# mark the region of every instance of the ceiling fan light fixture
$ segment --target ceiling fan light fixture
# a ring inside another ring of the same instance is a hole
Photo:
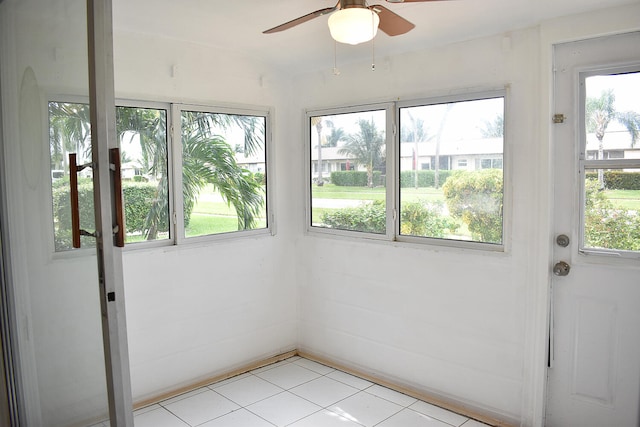
[[[376,36],[380,19],[377,13],[367,8],[362,8],[348,8],[339,10],[335,12],[329,17],[328,24],[332,38],[338,42],[354,45],[372,40]]]

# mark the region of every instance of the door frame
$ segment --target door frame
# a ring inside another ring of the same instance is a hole
[[[10,303],[13,299],[11,295],[11,282],[10,265],[8,261],[9,245],[7,237],[8,226],[7,221],[5,167],[0,172],[0,371],[0,424],[9,421],[9,425],[20,426],[20,422],[19,393],[18,377],[16,373],[16,361],[19,360],[15,351],[15,344],[12,338],[17,336],[14,330],[15,324],[10,320],[15,318],[13,307]],[[3,120],[0,120],[0,165],[4,165],[5,157],[4,158]],[[0,101],[2,92],[2,83],[0,78]],[[2,101],[0,103],[0,117],[2,117]]]
[[[113,207],[115,198],[122,198],[122,194],[116,194],[112,176],[110,153],[110,148],[118,148],[117,134],[115,123],[115,93],[113,51],[113,29],[112,0],[87,0],[88,47],[89,65],[89,81],[94,189],[95,226],[100,302],[102,314],[102,329],[110,421],[112,427],[133,427],[133,410],[125,309],[122,255],[122,248],[116,247],[113,232],[115,211]]]

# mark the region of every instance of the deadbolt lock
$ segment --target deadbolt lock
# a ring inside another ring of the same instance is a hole
[[[561,234],[557,236],[556,241],[557,244],[562,247],[566,247],[569,245],[570,241],[569,237],[568,236],[564,234]]]

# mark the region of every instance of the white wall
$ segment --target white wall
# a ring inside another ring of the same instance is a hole
[[[505,209],[507,251],[500,253],[341,240],[309,235],[300,237],[296,243],[303,258],[298,275],[300,286],[300,348],[429,393],[476,408],[502,419],[516,422],[520,419],[525,345],[526,288],[535,285],[530,279],[530,248],[541,236],[528,226],[536,214],[538,200],[530,196],[535,188],[535,163],[530,161],[536,154],[537,108],[538,31],[531,29],[381,60],[374,73],[365,65],[343,68],[340,75],[308,75],[294,83],[300,108],[365,103],[374,100],[406,99],[508,87],[505,152],[508,182]]]
[[[287,243],[291,232],[284,226],[295,213],[289,212],[279,195],[291,193],[290,182],[277,166],[292,163],[288,150],[278,150],[279,141],[287,141],[290,130],[282,125],[290,114],[288,85],[267,76],[269,69],[231,51],[220,52],[204,46],[128,33],[117,32],[115,39],[116,96],[127,98],[223,105],[267,106],[274,109],[273,130],[276,171],[273,177],[278,228],[277,235],[221,241],[213,244],[148,250],[135,250],[125,253],[124,260],[130,354],[134,399],[144,398],[191,383],[205,375],[223,372],[295,348],[296,324],[294,272],[291,261],[296,255]]]
[[[50,95],[84,95],[88,94],[84,31],[86,24],[83,0],[48,2],[33,1],[6,1],[1,4],[0,60],[2,67],[3,146],[6,156],[5,173],[8,189],[11,257],[17,289],[18,323],[28,409],[28,425],[64,425],[81,422],[98,413],[105,403],[95,250],[53,255],[46,102]],[[130,358],[134,401],[139,401],[194,382],[296,348],[296,292],[290,231],[284,226],[277,234],[219,242],[206,245],[124,250],[124,266]],[[173,102],[189,101],[204,104],[236,104],[272,107],[274,140],[289,140],[284,118],[290,116],[289,85],[265,75],[270,69],[231,51],[213,51],[200,46],[115,32],[116,97]],[[21,110],[20,86],[25,68],[31,66],[37,79],[35,108]],[[291,194],[288,180],[272,175],[275,193]],[[280,200],[274,198],[279,223],[286,224],[292,216]],[[293,163],[287,150],[273,150],[276,165]],[[21,140],[21,130],[36,129],[34,137]]]
[[[298,110],[464,93],[508,86],[505,165],[507,179],[505,204],[506,250],[504,254],[351,240],[300,233],[295,243],[302,258],[298,271],[299,293],[299,348],[320,356],[517,425],[543,425],[546,327],[551,234],[549,139],[550,107],[552,100],[550,53],[555,42],[637,28],[638,6],[634,6],[554,20],[538,27],[389,58],[380,58],[373,73],[368,63],[343,67],[339,76],[332,75],[330,63],[323,72],[302,76],[294,82]]]

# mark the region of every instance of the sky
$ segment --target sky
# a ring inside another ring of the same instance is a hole
[[[585,88],[587,97],[599,97],[604,89],[614,89],[615,101],[615,108],[617,112],[634,111],[640,115],[640,72],[634,73],[600,76],[594,76],[586,78]],[[617,131],[622,131],[626,132],[626,128],[617,122],[611,122],[607,129],[608,132]]]

